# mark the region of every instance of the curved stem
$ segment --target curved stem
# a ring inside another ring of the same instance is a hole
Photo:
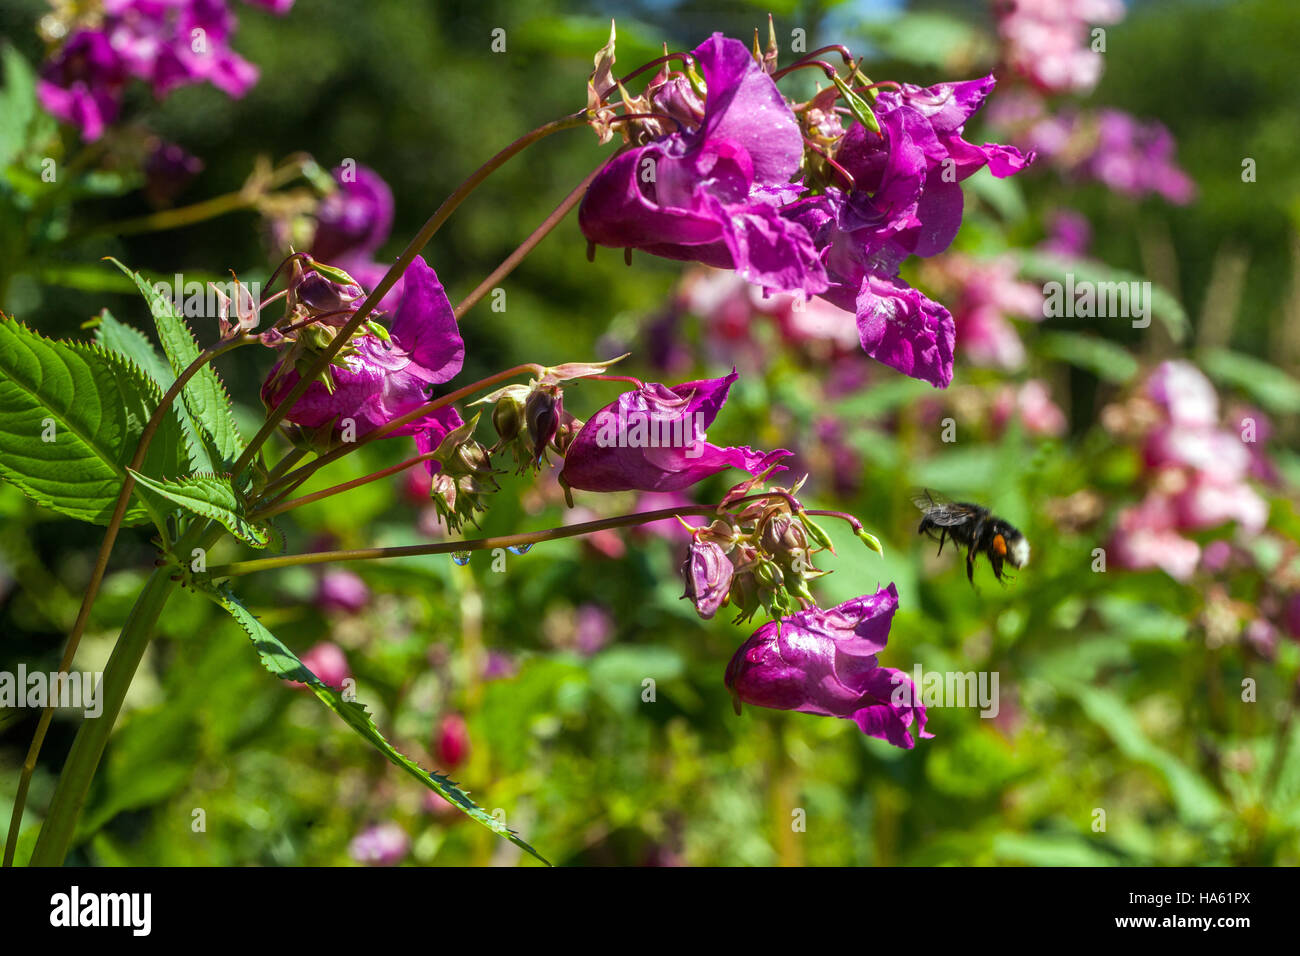
[[[271,172],[263,182],[256,182],[251,178],[239,190],[182,207],[167,209],[130,219],[107,223],[89,230],[77,237],[106,233],[123,235],[162,231],[179,228],[208,220],[227,213],[254,206],[266,193],[290,182],[303,172],[309,157],[293,156]]]
[[[273,502],[251,512],[247,516],[249,520],[258,520],[271,517],[302,506],[345,492],[372,482],[404,471],[420,463],[431,460],[436,455],[436,450],[410,458],[398,464],[368,475],[290,500]]]
[[[31,866],[61,866],[71,843],[76,824],[88,793],[90,781],[98,765],[128,688],[146,649],[154,625],[165,603],[178,584],[170,579],[174,569],[163,567],[154,571],[127,619],[104,671],[99,692],[104,710],[98,719],[84,719],[65,762],[48,812],[31,858]]]
[[[572,208],[580,202],[590,184],[604,167],[603,163],[582,180],[579,184],[511,255],[506,259],[463,300],[455,307],[454,314],[458,321],[500,281],[508,275],[540,242],[543,238],[559,224]]]
[[[128,616],[103,673],[100,694],[103,711],[97,719],[83,719],[64,765],[30,862],[34,866],[61,866],[74,838],[77,823],[87,798],[90,786],[128,690],[149,643],[157,620],[166,602],[180,582],[174,567],[163,566],[155,569]],[[223,528],[208,529],[197,523],[177,546],[179,551],[195,543],[209,547],[224,533]]]
[[[239,475],[259,449],[319,375],[329,364],[405,271],[414,259],[453,212],[489,175],[522,150],[552,133],[586,124],[585,110],[544,125],[521,137],[500,151],[477,170],[448,196],[403,251],[394,264],[366,298],[359,308],[329,344],[322,350],[296,384],[269,412],[265,423],[253,438],[233,469],[234,475]]]
[[[409,546],[314,552],[239,562],[210,568],[209,573],[213,578],[240,575],[286,567],[346,561],[419,556],[504,548],[584,535],[598,531],[648,523],[680,516],[716,514],[718,505],[714,504],[672,507],[655,511],[614,517],[522,534]]]
[[[67,640],[59,668],[60,673],[68,671],[71,666],[108,564],[112,549],[128,508],[136,482],[130,471],[140,469],[153,438],[172,405],[190,379],[203,367],[221,354],[253,341],[252,337],[242,336],[211,347],[200,354],[178,377],[164,395],[142,432],[135,453],[130,462],[93,569],[75,622]],[[53,716],[53,706],[48,706],[43,710],[21,771],[4,852],[3,866],[12,866],[27,793],[40,751]]]

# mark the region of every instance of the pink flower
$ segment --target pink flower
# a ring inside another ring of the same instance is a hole
[[[370,590],[362,579],[353,572],[340,569],[333,569],[322,573],[317,587],[316,604],[323,610],[329,612],[356,613],[365,608],[370,599]]]
[[[1159,568],[1178,581],[1187,581],[1195,573],[1200,559],[1200,546],[1177,533],[1178,520],[1175,506],[1167,497],[1153,492],[1137,506],[1124,509],[1119,516],[1116,532],[1111,542],[1110,549],[1117,563],[1122,567],[1135,570]]]
[[[349,853],[355,861],[372,866],[394,866],[408,854],[410,842],[406,833],[397,823],[388,822],[369,827],[353,838],[349,845]]]
[[[337,645],[331,642],[319,642],[300,657],[302,663],[326,685],[340,691],[346,680],[352,676],[344,651]],[[307,686],[297,682],[291,682],[300,687]]]

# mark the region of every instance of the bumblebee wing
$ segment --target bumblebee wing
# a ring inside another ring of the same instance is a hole
[[[962,505],[953,501],[940,493],[924,488],[912,495],[911,499],[918,509],[923,512],[929,524],[940,527],[949,527],[964,524],[976,515],[976,511],[968,506]]]

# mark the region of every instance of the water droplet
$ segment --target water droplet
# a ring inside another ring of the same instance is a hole
[[[456,551],[451,554],[453,562],[459,566],[465,566],[470,560],[471,554],[467,551]]]
[[[524,544],[509,546],[507,550],[511,553],[517,555],[522,555],[527,553],[531,548],[533,544],[530,543]]]

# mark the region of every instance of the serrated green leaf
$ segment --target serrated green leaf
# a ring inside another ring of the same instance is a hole
[[[155,383],[132,362],[96,344],[48,340],[10,317],[0,317],[0,474],[36,502],[68,516],[97,524],[107,524],[144,428],[163,396]],[[142,465],[148,473],[173,478],[186,468],[179,418],[174,413],[164,416]],[[129,507],[124,522],[134,525],[158,516],[143,498]]]
[[[170,366],[144,334],[139,330],[115,319],[105,308],[95,320],[95,339],[104,347],[123,354],[149,375],[163,391],[171,387],[176,377]],[[190,470],[194,472],[215,472],[216,466],[209,455],[207,446],[201,439],[189,412],[182,402],[174,406],[181,420],[190,459]]]
[[[476,821],[518,846],[543,863],[550,864],[539,853],[501,822],[481,808],[447,777],[425,770],[393,747],[379,731],[364,705],[345,699],[341,692],[325,684],[303,664],[299,658],[264,626],[228,589],[200,584],[201,592],[225,609],[248,634],[265,668],[279,679],[306,684],[325,705],[390,761]]]
[[[1183,307],[1171,292],[1139,274],[1118,269],[1103,263],[1085,259],[1057,255],[1029,250],[1012,250],[1011,254],[1017,258],[1022,274],[1046,280],[1058,280],[1069,274],[1073,274],[1075,283],[1087,282],[1096,284],[1109,283],[1145,283],[1150,285],[1149,308],[1164,322],[1171,337],[1175,342],[1184,341],[1190,328],[1190,322]]]
[[[230,466],[241,456],[245,446],[234,420],[229,397],[215,370],[208,364],[192,377],[182,392],[182,399],[192,418],[215,466],[221,468]],[[184,319],[177,311],[170,298],[162,294],[144,278],[110,256],[110,261],[131,278],[148,304],[155,323],[160,341],[175,375],[179,375],[199,356],[200,350]]]
[[[137,483],[150,491],[195,514],[217,521],[240,540],[257,548],[267,548],[277,539],[264,523],[250,521],[245,515],[244,503],[234,489],[229,476],[210,474],[191,475],[172,481],[159,481],[137,472],[132,471]]]

